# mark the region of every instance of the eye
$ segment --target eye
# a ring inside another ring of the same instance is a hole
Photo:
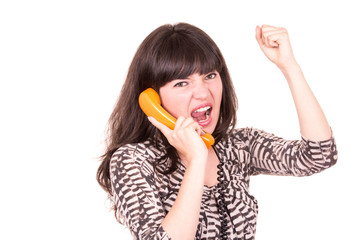
[[[208,74],[205,78],[207,80],[215,78],[217,75],[216,73],[212,73]]]
[[[173,86],[176,87],[183,87],[187,85],[187,82],[183,81],[177,83]]]

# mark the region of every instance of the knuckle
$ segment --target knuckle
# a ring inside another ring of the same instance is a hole
[[[193,125],[195,128],[200,128],[199,124],[196,122],[194,122]]]
[[[185,120],[185,117],[181,116],[178,118],[178,122],[179,121],[181,122]]]
[[[178,133],[174,132],[170,135],[169,141],[171,142],[175,142],[175,141],[177,138],[177,134]]]
[[[193,118],[189,117],[186,119],[186,120],[190,122],[193,122],[194,121]]]

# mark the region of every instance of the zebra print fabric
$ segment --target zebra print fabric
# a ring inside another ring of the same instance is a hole
[[[337,160],[337,152],[334,138],[324,141],[310,141],[303,137],[298,141],[289,141],[257,129],[252,128],[234,129],[227,139],[220,142],[214,148],[218,156],[224,163],[223,169],[226,188],[224,196],[227,207],[227,231],[228,239],[254,239],[255,235],[258,210],[257,200],[249,192],[249,184],[250,176],[260,174],[290,175],[297,176],[307,176],[321,171],[335,164]],[[135,239],[170,239],[162,227],[161,222],[172,206],[176,198],[186,168],[182,165],[173,173],[166,176],[155,172],[152,163],[161,159],[165,154],[163,147],[156,148],[148,141],[143,143],[125,145],[116,151],[112,157],[110,171],[114,200],[118,210],[119,221],[126,223]],[[217,202],[218,196],[217,186],[208,187],[204,185],[198,228],[194,239],[219,239],[220,233],[220,215]],[[166,165],[159,166],[161,170],[165,170]]]

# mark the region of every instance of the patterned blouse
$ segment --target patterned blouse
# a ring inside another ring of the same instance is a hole
[[[285,140],[260,130],[252,128],[234,129],[227,139],[220,141],[214,148],[220,160],[224,163],[223,167],[224,181],[224,200],[226,204],[226,211],[227,233],[228,239],[254,239],[258,209],[257,201],[249,192],[249,180],[251,175],[264,174],[306,176],[317,173],[334,165],[337,160],[337,152],[334,138],[323,141],[311,141],[303,137],[298,141]],[[155,148],[149,141],[141,143],[125,145],[116,151],[111,160],[110,171],[114,200],[119,211],[119,220],[126,223],[135,239],[171,239],[160,224],[171,208],[177,196],[185,170],[183,165],[170,175],[163,175],[154,170],[152,163],[159,160],[166,154],[162,147]],[[195,239],[220,239],[221,218],[218,210],[219,186],[204,187],[201,205],[199,221]],[[165,166],[161,165],[159,170],[165,170]]]

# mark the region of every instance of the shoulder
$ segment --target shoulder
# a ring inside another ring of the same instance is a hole
[[[257,137],[265,137],[280,138],[278,137],[272,133],[267,132],[261,129],[256,128],[252,127],[246,127],[244,128],[235,129],[230,133],[230,137],[235,140],[243,140],[245,141],[253,139]]]
[[[253,135],[255,131],[258,131],[258,129],[251,128],[249,127],[245,127],[243,128],[236,128],[230,131],[227,136],[226,141],[235,143],[244,142],[248,141],[248,140],[250,137],[250,135]]]
[[[158,160],[164,157],[165,153],[162,145],[156,146],[149,141],[145,141],[140,143],[133,143],[124,145],[117,149],[112,156],[111,160],[110,165],[111,172],[117,169],[121,169],[125,171],[133,169],[136,169],[143,172],[148,175],[154,173],[153,167],[153,163]]]
[[[252,127],[245,127],[243,128],[236,128],[231,130],[223,140],[221,140],[222,144],[225,145],[231,145],[235,147],[242,147],[247,146],[257,138],[261,136],[268,135],[266,132],[260,129]]]
[[[237,148],[242,147],[248,144],[248,137],[250,129],[248,128],[236,128],[229,131],[226,136],[221,139],[218,145],[221,146],[219,145],[229,148]]]

